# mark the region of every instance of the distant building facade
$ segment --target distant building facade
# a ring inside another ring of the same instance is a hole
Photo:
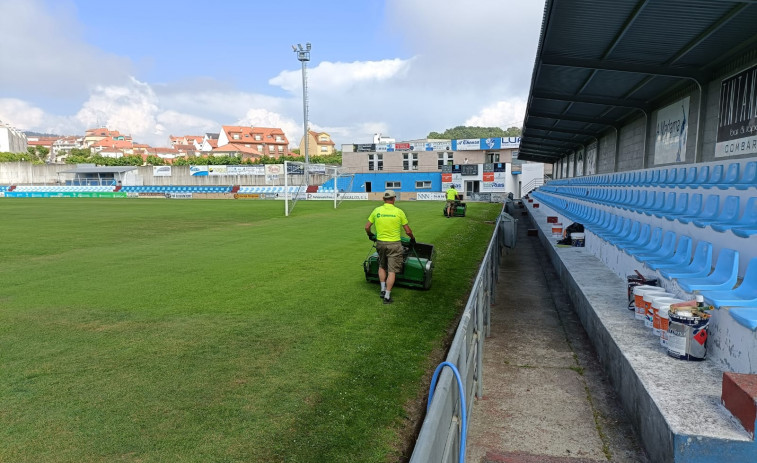
[[[544,168],[542,163],[525,163],[518,161],[517,155],[520,144],[520,137],[452,140],[437,140],[425,139],[400,142],[342,145],[342,165],[345,170],[355,175],[352,192],[374,192],[386,189],[408,192],[435,192],[444,191],[451,185],[469,197],[475,197],[480,194],[493,193],[501,194],[512,193],[516,197],[520,197],[522,188],[527,187],[534,183],[543,182]],[[374,140],[382,140],[378,133]]]
[[[0,121],[0,152],[21,153],[26,153],[28,146],[26,134]]]

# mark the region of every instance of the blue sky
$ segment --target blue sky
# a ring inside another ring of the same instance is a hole
[[[292,144],[298,143],[302,133],[301,67],[290,45],[311,42],[313,49],[309,65],[310,129],[328,131],[337,144],[369,142],[376,132],[402,140],[426,137],[427,133],[461,125],[486,125],[508,127],[522,122],[542,17],[543,1],[489,0],[366,0],[314,2],[296,0],[191,2],[163,1],[98,2],[87,0],[0,0],[0,56],[5,68],[0,78],[0,119],[21,129],[74,135],[99,124],[132,135],[136,141],[166,147],[169,135],[192,135],[219,131],[221,125],[282,126]]]

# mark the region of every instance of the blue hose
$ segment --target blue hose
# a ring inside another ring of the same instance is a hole
[[[430,407],[434,392],[440,372],[444,366],[450,367],[457,381],[461,404],[461,417],[462,425],[459,460],[459,463],[464,463],[465,459],[466,438],[467,432],[467,414],[464,390],[459,372],[455,365],[449,362],[445,361],[440,363],[434,372],[430,386],[429,397],[427,407],[427,414]]]

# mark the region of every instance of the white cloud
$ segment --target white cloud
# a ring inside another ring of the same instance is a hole
[[[469,118],[465,121],[464,125],[469,126],[492,127],[499,127],[506,129],[513,126],[520,127],[524,118],[526,107],[526,99],[515,98],[507,101],[500,101],[484,108],[476,115]]]
[[[63,99],[75,96],[83,97],[92,86],[124,82],[132,70],[132,65],[129,59],[105,52],[87,44],[79,34],[81,27],[75,17],[75,8],[68,2],[42,2],[38,0],[26,0],[22,1],[2,0],[0,4],[0,48],[4,70],[0,75],[0,88],[12,88],[17,92],[29,95],[43,95],[48,98]]]
[[[20,130],[27,130],[33,127],[39,127],[46,116],[41,108],[35,107],[24,101],[13,98],[0,98],[0,120]]]
[[[118,130],[122,133],[130,135],[137,141],[148,139],[152,141],[159,139],[164,141],[168,136],[164,126],[156,121],[159,110],[157,98],[149,85],[132,78],[129,86],[100,86],[96,88],[75,117],[82,125],[91,128],[105,125],[109,128]]]
[[[288,138],[290,146],[298,146],[303,133],[302,125],[298,126],[297,122],[291,119],[265,109],[249,109],[243,118],[239,120],[234,124],[227,124],[231,125],[281,128]]]
[[[341,91],[359,84],[365,85],[405,76],[413,60],[403,60],[398,58],[376,61],[357,61],[349,63],[323,61],[313,68],[308,68],[307,75],[307,83],[309,91],[328,93],[336,91]],[[302,93],[302,70],[296,71],[283,71],[277,76],[269,80],[270,85],[278,86],[291,93]]]

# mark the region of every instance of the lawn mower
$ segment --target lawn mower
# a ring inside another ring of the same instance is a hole
[[[432,279],[434,246],[430,244],[416,242],[413,246],[408,238],[403,237],[401,240],[403,248],[403,260],[402,271],[396,274],[395,284],[427,290],[430,288]],[[366,281],[371,282],[379,282],[378,269],[378,254],[375,250],[375,243],[374,250],[365,260],[363,265]]]
[[[466,203],[462,202],[462,195],[456,195],[456,199],[453,203],[452,208],[452,217],[465,217],[467,207]],[[444,216],[446,217],[448,216],[446,203],[445,203],[443,211]]]

